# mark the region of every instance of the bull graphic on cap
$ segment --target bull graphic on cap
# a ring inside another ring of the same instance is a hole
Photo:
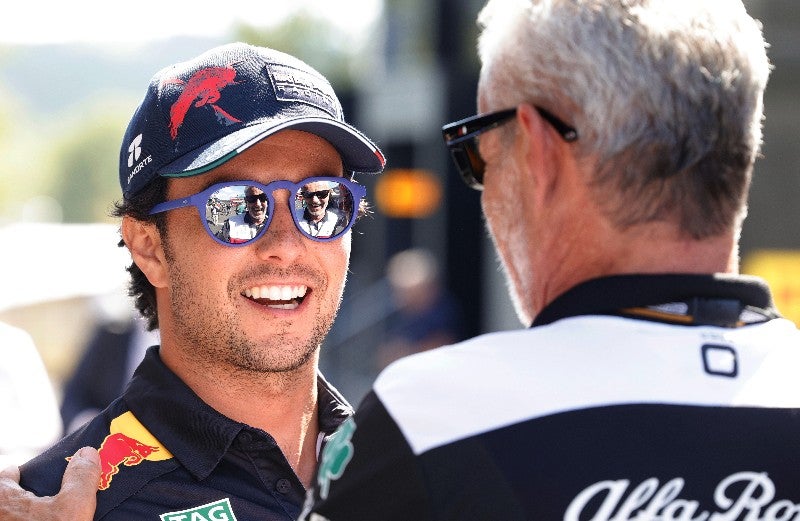
[[[236,70],[231,66],[226,67],[210,67],[202,69],[193,74],[186,83],[179,79],[174,79],[166,82],[176,84],[186,84],[177,100],[170,108],[170,135],[173,140],[177,139],[178,131],[191,107],[201,107],[209,104],[214,110],[218,120],[227,125],[242,122],[215,104],[221,97],[221,91],[228,85],[235,84]]]

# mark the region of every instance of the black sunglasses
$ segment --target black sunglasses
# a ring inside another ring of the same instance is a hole
[[[319,190],[321,191],[307,192],[302,192],[303,198],[308,199],[312,199],[316,197],[321,200],[327,198],[330,194],[330,190]]]
[[[516,115],[518,109],[512,108],[484,114],[475,115],[446,125],[442,127],[443,138],[448,149],[464,182],[473,189],[482,190],[486,163],[480,155],[478,145],[478,136],[505,123]],[[535,107],[538,112],[559,134],[565,141],[572,142],[578,139],[577,130],[546,110],[539,107]]]
[[[358,216],[359,207],[366,194],[366,188],[353,181],[340,177],[310,177],[296,183],[285,180],[274,181],[266,185],[248,180],[217,183],[194,195],[159,203],[150,210],[150,215],[187,207],[195,207],[209,236],[217,242],[226,246],[244,246],[261,237],[268,228],[275,212],[274,190],[288,190],[290,194],[288,201],[290,213],[298,230],[307,238],[317,241],[331,241],[340,238],[352,227]],[[307,204],[304,197],[306,187],[313,183],[324,183],[332,188],[324,191],[333,198],[329,203],[323,218],[312,222],[307,214]],[[257,223],[250,217],[244,203],[251,197],[266,201],[262,219]],[[248,194],[254,189],[261,190],[261,194]]]
[[[250,194],[245,196],[245,201],[250,204],[254,203],[258,200],[259,200],[263,203],[267,203],[267,198],[266,194],[262,193],[260,194]]]

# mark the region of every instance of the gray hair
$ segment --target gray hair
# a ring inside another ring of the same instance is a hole
[[[699,239],[739,229],[746,213],[746,202],[753,165],[761,147],[764,92],[770,69],[760,24],[748,15],[740,0],[490,0],[480,14],[481,96],[495,110],[529,102],[547,109],[578,129],[577,155],[597,161],[590,185],[603,210],[619,228],[660,220],[675,222],[685,235]]]

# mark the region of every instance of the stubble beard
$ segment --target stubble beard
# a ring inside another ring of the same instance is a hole
[[[179,267],[173,264],[173,284],[171,290],[171,310],[178,338],[185,340],[185,346],[191,346],[191,353],[185,353],[205,367],[220,369],[223,365],[233,372],[288,375],[305,366],[315,355],[328,333],[338,310],[338,301],[331,311],[322,310],[317,314],[307,334],[301,337],[292,334],[292,323],[288,321],[277,321],[266,342],[258,343],[251,338],[238,326],[238,318],[233,310],[229,307],[230,301],[218,302],[206,295],[194,294],[186,276]],[[324,294],[324,286],[317,288]]]

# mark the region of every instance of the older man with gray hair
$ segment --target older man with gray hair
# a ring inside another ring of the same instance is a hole
[[[445,141],[466,183],[482,191],[482,208],[524,330],[491,334],[400,360],[380,374],[372,390],[321,457],[314,498],[303,520],[522,520],[789,519],[800,509],[800,450],[795,440],[800,428],[799,335],[794,323],[779,317],[764,281],[738,275],[738,242],[753,167],[761,143],[762,99],[770,68],[760,27],[738,0],[491,0],[481,13],[479,114],[443,127]]]

